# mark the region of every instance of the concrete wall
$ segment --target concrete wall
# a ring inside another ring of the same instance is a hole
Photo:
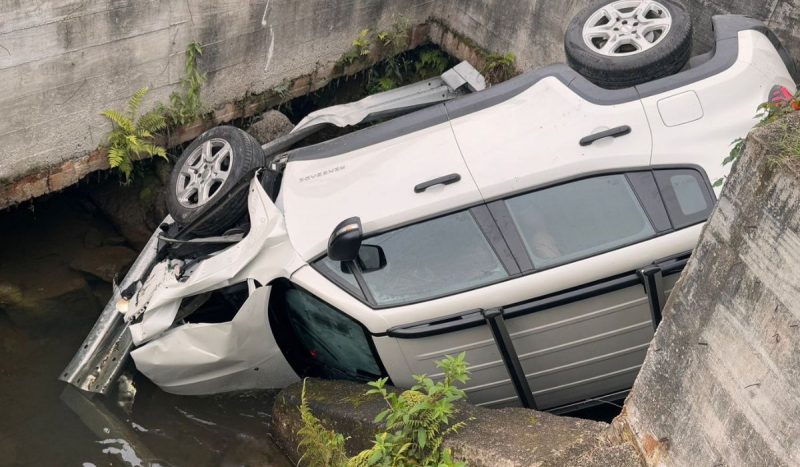
[[[624,410],[623,424],[651,465],[744,466],[800,466],[800,323],[800,161],[797,157],[787,166],[775,166],[769,159],[784,150],[788,133],[796,144],[800,118],[793,118],[751,133],[743,159],[738,162],[694,254],[664,311],[664,317]]]
[[[522,68],[530,68],[564,61],[563,36],[570,21],[577,12],[594,2],[590,0],[444,0],[450,2],[450,6],[436,10],[455,29],[467,34],[478,43],[491,50],[502,51],[510,50],[516,52]],[[712,43],[711,16],[718,14],[745,14],[765,21],[778,35],[797,60],[800,56],[800,0],[681,0],[688,8],[693,19],[695,54],[708,51]]]
[[[417,25],[432,16],[443,20],[457,32],[496,52],[515,51],[522,69],[563,61],[562,35],[573,14],[590,2],[586,0],[197,0],[168,1],[152,0],[55,0],[46,2],[0,1],[0,106],[4,113],[0,123],[0,208],[67,186],[91,171],[105,167],[103,152],[91,152],[101,144],[111,125],[97,114],[105,108],[120,108],[135,90],[148,84],[152,89],[145,106],[166,101],[183,74],[183,51],[188,43],[197,39],[207,50],[199,65],[210,74],[203,94],[206,103],[218,108],[265,91],[285,80],[327,69],[347,48],[362,27],[383,28],[402,17]],[[768,20],[796,56],[800,56],[799,0],[686,0],[695,19],[698,50],[709,47],[711,14],[729,12],[746,13]],[[236,113],[223,109],[220,122]]]
[[[193,0],[171,1],[149,0],[64,0],[26,2],[15,0],[0,0],[0,107],[4,112],[0,124],[0,185],[35,171],[87,153],[102,143],[110,125],[97,113],[107,108],[124,108],[125,101],[137,89],[146,85],[152,89],[145,105],[166,101],[183,74],[183,53],[187,44],[195,39],[206,47],[200,65],[210,78],[202,96],[212,107],[240,100],[247,95],[263,92],[285,80],[314,72],[315,68],[337,60],[362,27],[385,27],[402,16],[420,23],[432,13],[433,0]]]

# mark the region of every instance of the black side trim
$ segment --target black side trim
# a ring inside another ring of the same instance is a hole
[[[494,339],[508,372],[508,373],[521,404],[525,408],[538,410],[535,400],[517,353],[516,352],[511,338],[504,321],[502,309],[494,309],[483,312],[486,321],[489,325]]]
[[[448,185],[459,182],[461,178],[460,174],[456,173],[451,174],[436,178],[419,184],[414,187],[414,192],[418,194],[426,191],[427,189],[437,185]]]
[[[598,132],[590,135],[583,138],[579,141],[580,146],[588,146],[601,139],[611,137],[617,138],[631,133],[631,129],[630,126],[625,125]]]
[[[531,259],[519,230],[516,225],[504,200],[498,200],[487,205],[488,209],[506,241],[510,250],[517,262],[522,273],[530,272],[534,270],[534,266]]]
[[[503,235],[497,225],[488,208],[484,204],[470,209],[470,212],[495,253],[503,265],[508,275],[513,276],[520,274],[520,269],[516,259],[509,247]]]
[[[662,310],[665,303],[665,295],[663,287],[663,274],[661,268],[655,264],[639,270],[639,275],[645,288],[645,292],[648,298],[653,326],[656,331],[662,319]]]
[[[628,172],[626,176],[638,200],[642,206],[656,231],[659,234],[670,231],[672,227],[667,211],[657,185],[652,171],[644,171],[640,172]]]
[[[434,320],[429,320],[393,327],[387,330],[386,335],[390,337],[408,339],[420,338],[433,336],[455,331],[467,329],[479,326],[485,323],[481,309],[463,312]]]

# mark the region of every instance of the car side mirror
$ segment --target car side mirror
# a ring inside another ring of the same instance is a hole
[[[369,272],[381,270],[385,267],[387,263],[384,251],[380,246],[366,244],[361,246],[356,261],[363,272]]]
[[[362,225],[359,217],[353,217],[343,221],[335,227],[328,241],[328,256],[331,260],[338,261],[355,261],[358,257],[361,246],[362,238]]]
[[[358,264],[360,271],[366,273],[381,270],[386,266],[387,262],[383,249],[379,246],[366,244],[361,246],[357,257],[355,261],[351,261],[341,262],[340,265],[341,272],[345,274],[352,274],[353,272],[351,266],[354,262]]]

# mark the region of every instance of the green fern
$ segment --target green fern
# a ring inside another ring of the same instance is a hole
[[[197,61],[204,51],[201,44],[195,41],[189,44],[185,50],[184,75],[180,82],[180,92],[174,92],[169,96],[170,106],[164,110],[171,123],[177,126],[191,123],[206,112],[206,108],[201,99],[200,95],[202,87],[207,82],[207,75],[199,71]]]
[[[127,104],[127,110],[124,114],[112,109],[104,110],[101,114],[112,122],[112,129],[108,136],[108,160],[110,168],[116,168],[125,175],[126,183],[131,181],[133,170],[133,160],[147,156],[167,158],[166,150],[153,142],[154,135],[166,127],[166,121],[163,115],[156,111],[151,111],[137,118],[144,96],[149,92],[149,88],[144,87],[136,91]]]

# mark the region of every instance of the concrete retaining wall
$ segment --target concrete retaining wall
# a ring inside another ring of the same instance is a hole
[[[269,0],[241,1],[193,0],[164,2],[156,0],[59,0],[48,2],[1,1],[0,10],[0,106],[3,110],[0,129],[0,186],[38,171],[35,181],[53,174],[45,169],[82,173],[95,160],[86,160],[74,166],[58,167],[64,162],[83,157],[102,143],[111,125],[97,113],[107,108],[123,108],[128,97],[144,85],[153,89],[144,104],[149,108],[156,102],[166,102],[183,74],[184,48],[195,39],[206,48],[199,65],[210,77],[203,91],[203,100],[213,107],[242,100],[246,95],[262,93],[287,79],[310,74],[319,69],[328,70],[363,27],[385,28],[402,17],[420,24],[434,11],[432,0]],[[33,194],[43,187],[31,186]]]
[[[157,0],[57,0],[43,3],[3,0],[0,11],[0,106],[4,113],[0,127],[0,208],[70,185],[91,171],[104,167],[104,154],[94,152],[111,126],[98,113],[107,108],[122,108],[128,96],[145,84],[153,89],[144,106],[166,101],[183,74],[183,50],[194,39],[206,47],[200,66],[209,73],[209,81],[203,92],[204,101],[219,109],[217,123],[243,114],[229,104],[242,101],[248,95],[263,93],[284,81],[317,72],[324,78],[361,28],[383,29],[402,17],[416,25],[431,17],[439,18],[460,34],[495,52],[514,51],[523,70],[563,61],[562,36],[573,14],[590,2],[583,0],[274,0],[235,1],[195,0],[164,2]],[[800,10],[796,0],[686,0],[694,17],[698,50],[705,50],[710,42],[710,15],[718,13],[745,13],[767,20],[796,56],[800,56]]]
[[[738,162],[694,254],[664,311],[664,320],[655,337],[620,421],[652,465],[745,466],[800,466],[800,324],[800,158],[778,167],[770,159],[785,149],[789,134],[795,150],[800,132],[800,118],[795,116],[751,133],[744,158]]]

